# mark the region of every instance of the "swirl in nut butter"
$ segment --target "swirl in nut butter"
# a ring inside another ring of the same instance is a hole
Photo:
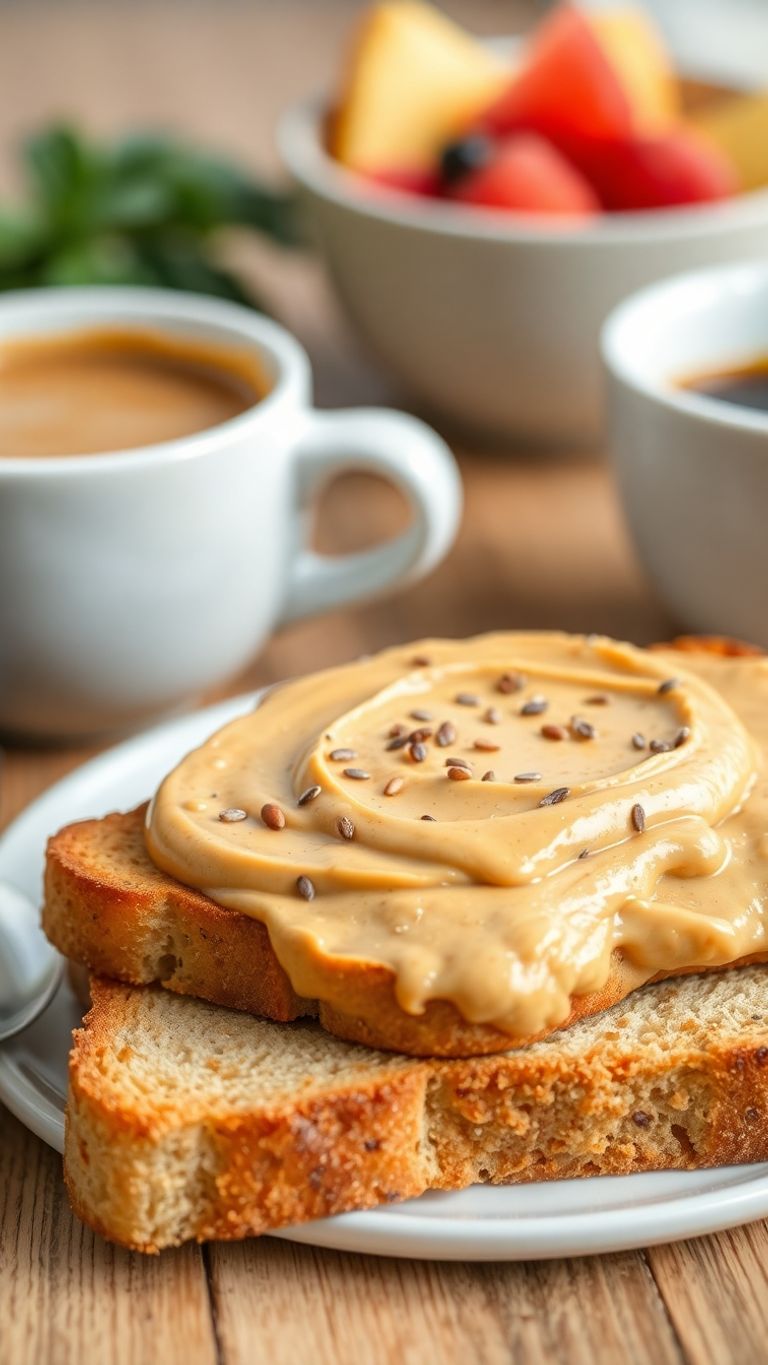
[[[571,997],[602,989],[617,949],[634,986],[662,972],[721,965],[768,950],[768,661],[648,652],[600,637],[505,632],[461,642],[429,640],[284,684],[185,758],[161,785],[148,815],[147,848],[157,866],[221,904],[262,920],[278,958],[299,995],[322,1000],[333,964],[355,960],[391,968],[398,1006],[417,1015],[432,998],[451,1001],[468,1022],[489,1023],[519,1039],[555,1027],[569,1015]]]

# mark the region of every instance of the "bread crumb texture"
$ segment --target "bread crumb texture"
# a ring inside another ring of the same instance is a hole
[[[373,1050],[336,1039],[311,1020],[278,1024],[152,987],[136,988],[93,977],[91,1010],[73,1039],[64,1171],[74,1208],[85,1221],[114,1241],[147,1252],[193,1239],[238,1238],[295,1223],[412,1197],[428,1189],[457,1190],[476,1182],[507,1183],[768,1160],[768,967],[752,966],[706,976],[688,976],[644,988],[612,1009],[515,1051],[465,1059],[416,1058]]]

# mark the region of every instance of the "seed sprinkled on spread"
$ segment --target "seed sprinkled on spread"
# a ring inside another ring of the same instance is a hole
[[[608,695],[604,693],[597,694],[594,694],[585,698],[585,705],[601,706],[610,704],[610,699]]]
[[[650,743],[650,749],[653,754],[668,752],[671,750],[672,746],[668,741],[657,739],[653,739]]]
[[[419,818],[423,821],[436,822],[436,817],[430,814],[424,814]]]
[[[463,766],[453,766],[448,768],[447,777],[453,781],[462,781],[471,779],[472,775],[471,771],[467,768]]]
[[[308,876],[301,874],[296,881],[296,888],[300,896],[307,901],[311,901],[315,898],[316,892],[314,884]]]
[[[358,756],[355,750],[347,748],[338,748],[330,751],[329,758],[333,761],[348,761],[353,759]]]
[[[383,793],[387,796],[393,796],[400,792],[404,785],[404,779],[399,776],[392,776],[383,788]]]
[[[508,695],[521,690],[525,685],[525,678],[521,673],[507,673],[501,675],[496,684],[496,690],[504,695]]]
[[[439,727],[435,736],[435,741],[439,747],[446,747],[455,742],[457,735],[456,727],[449,721],[445,721]]]
[[[271,830],[275,831],[282,830],[285,826],[286,821],[284,813],[280,807],[274,803],[265,803],[262,807],[260,812],[261,818],[265,826]]]
[[[484,713],[482,719],[487,723],[493,725],[497,725],[501,723],[502,719],[501,713],[497,707],[491,705]]]
[[[480,706],[480,699],[476,694],[465,692],[461,692],[455,695],[455,704],[471,707]]]
[[[301,807],[315,800],[321,794],[322,788],[318,785],[313,785],[303,791],[298,798],[297,804]]]
[[[687,726],[682,726],[676,733],[673,743],[673,747],[676,748],[680,747],[690,737],[690,728]]]
[[[417,721],[426,722],[432,720],[432,713],[426,710],[420,709],[415,709],[410,712],[410,718]]]
[[[355,830],[355,826],[350,817],[343,815],[337,821],[337,830],[342,837],[347,840],[351,840],[354,836]]]
[[[475,750],[482,752],[499,752],[500,746],[492,742],[481,739],[476,739],[473,746]]]
[[[542,725],[540,732],[543,738],[552,741],[562,741],[568,739],[568,731],[563,725],[549,724]]]
[[[412,743],[420,743],[433,735],[433,728],[421,726],[423,727],[416,729],[409,734],[409,741]]]
[[[645,830],[646,822],[645,810],[641,804],[635,803],[631,809],[630,817],[632,826],[637,833],[641,833]]]
[[[566,787],[561,787],[555,789],[541,798],[538,804],[541,807],[558,804],[565,800],[570,794],[570,788]]]
[[[424,762],[427,756],[427,751],[425,745],[420,741],[410,743],[409,754],[413,762],[418,763]]]
[[[463,767],[470,770],[472,766],[470,762],[463,758],[459,757],[450,757],[445,760],[444,767]]]
[[[387,752],[403,749],[411,742],[407,733],[403,733],[391,738],[387,743],[385,747]]]
[[[233,823],[242,821],[247,818],[247,813],[244,809],[238,808],[227,808],[220,811],[217,818],[222,822],[227,823]]]
[[[492,782],[496,780],[496,776],[494,770],[491,769],[486,771],[483,775],[481,780],[484,782]]]
[[[544,697],[535,697],[524,703],[520,710],[520,715],[525,716],[542,714],[548,707],[549,703]]]
[[[344,776],[354,780],[367,780],[370,778],[370,774],[366,771],[358,768],[346,768],[343,770]]]
[[[578,860],[584,860],[589,856],[590,852],[589,848],[585,848],[581,850],[578,856]]]
[[[430,665],[431,661],[429,657],[422,654],[413,656],[411,660],[411,665],[415,667],[427,667]]]
[[[401,737],[407,734],[408,728],[404,723],[394,723],[388,732],[388,738],[394,738]]]
[[[646,745],[645,737],[641,733],[637,732],[632,735],[631,742],[634,749],[639,750],[645,749]]]
[[[591,740],[595,738],[596,732],[594,725],[579,716],[572,716],[570,724],[571,733],[574,737],[580,740]]]
[[[522,772],[515,775],[513,780],[517,783],[527,783],[540,781],[542,777],[542,773],[530,771],[532,772]]]
[[[660,695],[665,695],[680,686],[678,678],[671,677],[666,679],[659,684],[657,688],[657,693]]]

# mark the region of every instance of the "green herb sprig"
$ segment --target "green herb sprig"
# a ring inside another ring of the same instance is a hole
[[[254,230],[280,244],[292,247],[298,240],[293,197],[254,181],[231,163],[160,135],[134,135],[107,145],[88,140],[71,126],[55,125],[28,139],[21,148],[27,189],[26,199],[18,206],[0,205],[0,290],[52,285],[90,284],[155,285],[200,292],[260,306],[250,287],[222,263],[217,235],[222,229],[236,227]]]

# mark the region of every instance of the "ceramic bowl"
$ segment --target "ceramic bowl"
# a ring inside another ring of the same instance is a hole
[[[602,321],[621,299],[657,278],[703,265],[758,256],[768,239],[768,190],[748,193],[729,201],[670,210],[606,216],[587,223],[508,214],[433,201],[379,189],[340,166],[324,149],[324,105],[316,100],[293,108],[283,117],[278,132],[281,155],[303,193],[315,237],[345,311],[360,336],[416,402],[464,427],[497,437],[575,445],[594,441],[600,435],[603,409],[598,340]]]

